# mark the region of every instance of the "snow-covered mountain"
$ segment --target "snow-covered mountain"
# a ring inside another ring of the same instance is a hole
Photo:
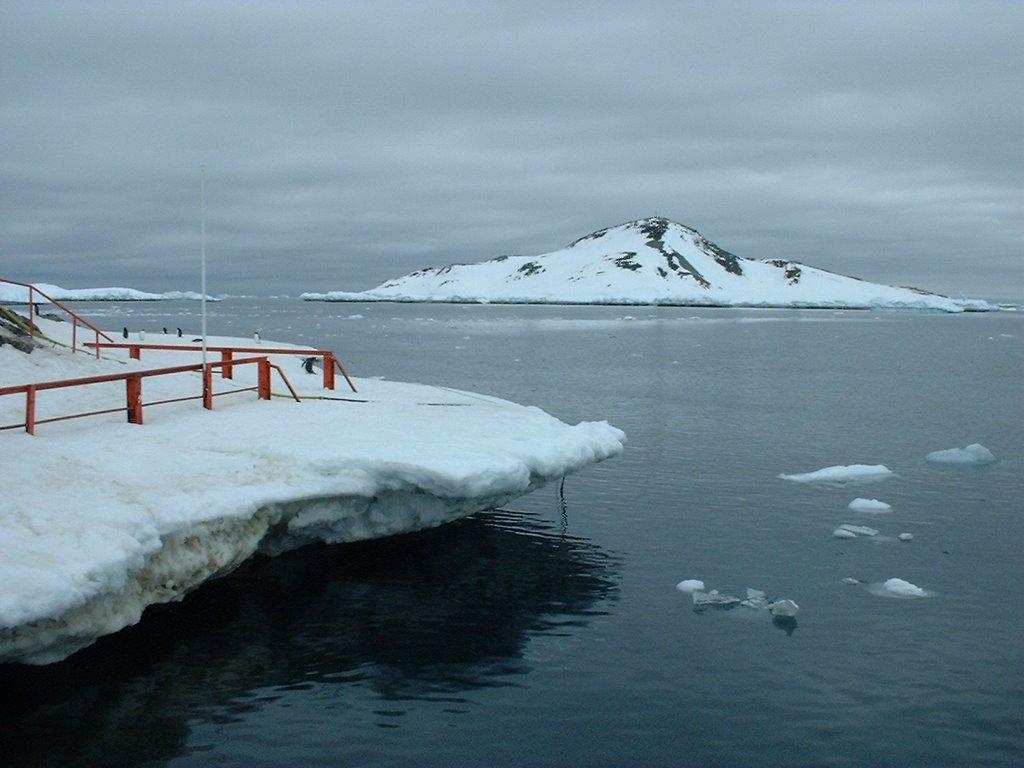
[[[562,249],[537,256],[503,256],[484,262],[422,269],[363,292],[305,293],[304,300],[353,301],[636,304],[827,308],[900,308],[933,309],[953,312],[992,309],[986,302],[946,297],[916,289],[875,284],[786,260],[757,260],[733,255],[709,241],[693,229],[657,216],[596,231],[579,239]]]

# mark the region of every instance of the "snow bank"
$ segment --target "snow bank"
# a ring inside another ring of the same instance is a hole
[[[936,464],[969,465],[979,466],[994,463],[997,459],[991,451],[982,445],[975,443],[962,448],[953,448],[932,452],[926,455],[926,461]]]
[[[265,403],[249,393],[216,399],[212,413],[193,401],[145,408],[145,426],[126,424],[122,413],[42,425],[34,437],[15,430],[0,433],[6,477],[19,485],[0,505],[0,661],[43,663],[59,660],[101,636],[136,622],[147,605],[178,599],[213,576],[225,574],[256,552],[276,553],[313,541],[348,542],[428,528],[504,503],[546,483],[621,452],[625,435],[603,421],[569,425],[538,409],[458,390],[358,379],[359,394],[322,391],[320,377],[302,374],[298,357],[276,357],[305,398],[300,404],[281,397]],[[25,354],[0,346],[0,386],[194,362],[198,353],[147,351],[144,361],[106,360],[45,347]],[[39,393],[39,418],[124,404],[124,384]],[[199,375],[184,374],[145,380],[145,401],[199,394]],[[23,420],[24,399],[19,396],[0,397],[0,426]],[[221,389],[254,385],[252,366],[236,367],[234,382],[216,379]],[[70,325],[41,320],[42,331],[55,339],[70,332]],[[344,396],[360,402],[317,399]],[[275,377],[275,394],[285,391]]]
[[[837,484],[871,482],[882,480],[895,474],[884,465],[869,465],[857,464],[855,465],[842,465],[832,466],[808,473],[796,474],[779,474],[778,478],[803,483],[814,483]]]
[[[36,288],[57,301],[143,301],[166,300],[202,300],[202,294],[194,292],[173,291],[164,293],[149,293],[130,288],[114,287],[75,289],[67,289],[56,285],[41,283],[34,283]],[[29,290],[25,287],[0,283],[0,303],[22,304],[29,302]],[[32,300],[43,304],[48,303],[46,299],[35,293]],[[207,296],[207,301],[218,301],[215,297]]]

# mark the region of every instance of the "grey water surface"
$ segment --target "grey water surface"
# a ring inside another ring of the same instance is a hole
[[[543,408],[567,422],[606,419],[628,433],[626,453],[496,510],[429,532],[355,546],[316,546],[251,563],[176,604],[149,610],[140,624],[50,668],[0,668],[4,705],[0,763],[6,766],[137,765],[200,766],[556,766],[1007,766],[1024,764],[1024,314],[942,314],[627,307],[489,306],[305,303],[292,299],[230,299],[210,306],[209,331],[332,347],[353,374],[481,391]],[[105,328],[199,331],[199,306],[194,302],[82,304],[81,311]],[[698,612],[674,584],[690,577],[740,597],[749,586],[800,604],[796,622],[782,623],[747,608]],[[778,475],[854,463],[886,464],[896,476],[870,485],[814,487],[782,480]],[[978,442],[1000,459],[983,468],[940,468],[923,461],[927,452]],[[868,586],[896,576],[935,593],[923,599],[886,599]],[[856,496],[886,500],[893,512],[873,517],[846,509]],[[834,539],[831,532],[842,522],[879,528],[876,538]]]

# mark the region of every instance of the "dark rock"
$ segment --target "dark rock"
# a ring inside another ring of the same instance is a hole
[[[545,267],[537,262],[531,261],[523,264],[517,271],[517,275],[513,276],[517,279],[521,277],[529,277],[541,273],[545,271]]]

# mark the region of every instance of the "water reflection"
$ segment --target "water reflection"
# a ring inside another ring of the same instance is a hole
[[[787,636],[791,636],[798,626],[796,617],[790,616],[776,616],[772,618],[772,624],[777,628],[785,632]]]
[[[361,686],[386,710],[390,701],[426,698],[458,702],[468,690],[513,683],[529,670],[522,653],[532,633],[573,633],[617,594],[617,568],[614,559],[586,541],[568,537],[540,519],[499,510],[419,534],[352,546],[311,547],[273,559],[260,558],[190,596],[182,604],[151,609],[141,624],[102,641],[62,663],[46,667],[0,667],[5,765],[132,765],[186,754],[190,724],[229,721],[297,689]]]

